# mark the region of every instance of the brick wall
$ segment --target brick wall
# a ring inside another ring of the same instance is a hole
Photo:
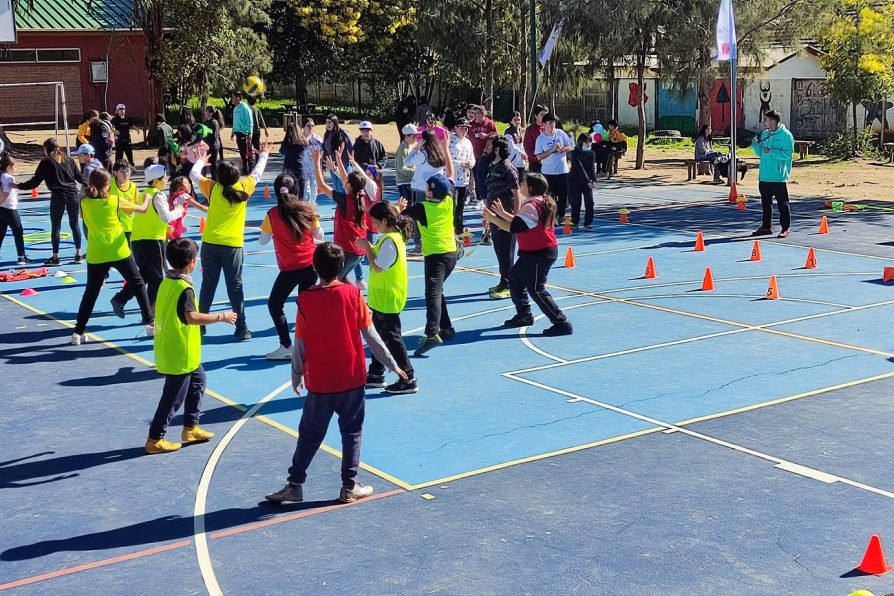
[[[74,122],[82,113],[82,95],[79,65],[71,63],[47,64],[35,64],[0,64],[0,82],[7,83],[62,81],[64,85],[70,123]],[[55,86],[26,87],[0,88],[0,122],[46,121],[53,120],[55,107],[54,98]]]

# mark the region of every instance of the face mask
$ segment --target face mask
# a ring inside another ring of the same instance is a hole
[[[587,144],[586,144],[582,146],[582,150],[587,151],[591,151],[591,145]]]

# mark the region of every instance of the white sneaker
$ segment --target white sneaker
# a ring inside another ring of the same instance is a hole
[[[360,499],[371,496],[374,492],[373,486],[363,485],[358,482],[356,482],[354,487],[350,489],[342,486],[339,497],[340,502],[345,504],[354,502]]]
[[[280,345],[277,349],[272,352],[266,354],[266,358],[270,360],[291,360],[291,349]]]
[[[87,343],[87,338],[85,334],[81,334],[73,333],[71,337],[70,344],[75,346]]]
[[[152,325],[146,325],[145,328],[146,332],[146,336],[150,338],[154,337],[154,324]]]

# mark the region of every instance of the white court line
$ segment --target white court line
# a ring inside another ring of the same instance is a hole
[[[208,491],[215,468],[229,443],[239,431],[254,415],[262,406],[283,391],[291,386],[291,380],[266,395],[244,414],[226,433],[213,450],[207,461],[197,488],[194,510],[194,538],[199,567],[208,593],[212,596],[222,596],[223,594],[214,571],[209,552],[204,518],[206,509]]]
[[[666,429],[666,432],[676,432],[748,455],[772,462],[779,469],[821,481],[829,484],[839,482],[869,492],[892,499],[894,499],[894,493],[846,478],[805,466],[765,453],[761,452],[692,430],[688,428],[647,416],[610,404],[517,376],[511,373],[503,373],[505,377],[548,391],[570,398],[569,402],[584,402]],[[894,376],[894,372],[875,377],[876,380]]]

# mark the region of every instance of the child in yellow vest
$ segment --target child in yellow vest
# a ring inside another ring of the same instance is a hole
[[[149,430],[149,435],[145,445],[146,453],[153,454],[172,452],[181,448],[181,444],[165,440],[166,429],[177,410],[185,402],[184,425],[181,437],[183,442],[208,441],[214,434],[198,426],[202,398],[205,392],[206,376],[201,363],[201,341],[199,326],[219,322],[235,324],[237,316],[234,312],[208,314],[200,313],[196,306],[195,293],[190,276],[197,266],[198,246],[192,239],[174,239],[167,244],[166,255],[172,269],[160,285],[156,307],[156,329],[154,337],[154,349],[156,368],[166,379],[161,398]]]
[[[141,276],[146,283],[149,300],[151,304],[155,303],[159,287],[165,275],[164,245],[169,227],[169,223],[183,216],[183,207],[179,205],[170,210],[164,190],[168,183],[166,167],[159,165],[150,165],[144,173],[148,187],[143,194],[144,199],[148,199],[149,207],[146,212],[135,215],[132,222],[131,244],[133,255]],[[133,289],[126,285],[111,300],[112,311],[120,318],[124,318],[126,304],[134,295]]]
[[[130,163],[127,160],[123,159],[115,162],[113,166],[113,178],[111,182],[110,194],[123,198],[134,204],[138,204],[139,191],[137,185],[131,181],[131,175],[132,171]],[[119,216],[129,247],[131,244],[131,240],[133,224],[133,214],[122,211],[119,211]]]
[[[406,304],[408,289],[406,249],[406,220],[400,221],[398,212],[390,203],[383,201],[372,204],[368,213],[376,230],[381,236],[374,246],[365,237],[358,238],[357,243],[365,252],[370,265],[370,277],[367,292],[367,301],[372,313],[373,324],[398,366],[406,372],[407,380],[399,379],[396,383],[386,386],[384,378],[385,366],[373,355],[367,374],[366,388],[384,387],[386,392],[400,394],[416,393],[418,389],[412,365],[409,360],[407,350],[402,337],[400,315]]]

